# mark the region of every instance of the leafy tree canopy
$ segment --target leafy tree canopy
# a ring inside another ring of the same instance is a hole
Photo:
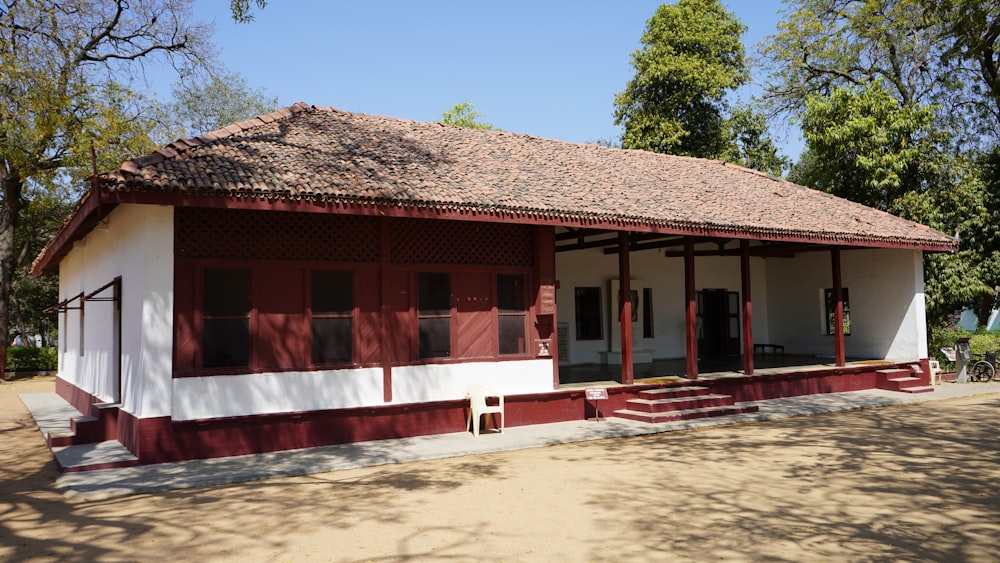
[[[748,80],[742,36],[746,27],[717,0],[679,0],[677,4],[663,4],[647,23],[641,39],[642,47],[631,55],[635,76],[615,98],[615,124],[625,126],[621,146],[664,153],[714,158],[720,157],[727,150],[726,109],[725,96]]]
[[[726,151],[721,156],[725,160],[779,177],[788,166],[788,159],[780,154],[769,133],[766,116],[749,106],[740,106],[733,110],[727,120],[726,125],[730,138]]]
[[[233,20],[237,23],[248,23],[253,21],[255,17],[253,3],[259,9],[264,9],[267,3],[266,0],[230,0],[230,4]]]
[[[911,105],[902,106],[877,81],[858,88],[837,87],[829,96],[812,95],[807,98],[802,127],[812,165],[804,177],[799,177],[805,184],[878,209],[888,210],[896,206],[905,192],[922,190],[929,175],[927,158],[937,150],[926,142],[929,128],[934,116],[930,108]]]
[[[184,73],[211,63],[212,51],[207,39],[210,28],[191,21],[191,0],[30,0],[0,4],[0,184],[3,190],[0,211],[0,335],[9,331],[11,294],[20,251],[16,235],[24,211],[63,179],[84,176],[92,169],[90,145],[93,141],[100,166],[149,151],[148,125],[135,109],[143,101],[130,86],[133,77],[144,61],[165,60]],[[0,369],[5,362],[5,348],[0,347]]]
[[[480,130],[491,130],[495,128],[490,123],[482,121],[485,116],[481,113],[475,110],[474,106],[471,102],[465,101],[454,105],[451,109],[443,111],[441,123],[447,125],[451,125]]]
[[[180,137],[189,137],[210,131],[272,111],[278,107],[278,99],[262,88],[254,89],[248,86],[245,78],[237,73],[228,72],[212,76],[201,82],[190,84],[179,82],[173,88],[173,100],[162,109],[167,115],[165,119],[168,124],[167,141]]]

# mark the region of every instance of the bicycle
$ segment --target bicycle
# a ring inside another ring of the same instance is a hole
[[[997,365],[997,358],[1000,354],[1000,350],[995,351],[989,351],[982,355],[974,354],[975,363],[968,369],[968,376],[970,381],[975,382],[985,382],[993,380],[1000,381],[1000,372]]]

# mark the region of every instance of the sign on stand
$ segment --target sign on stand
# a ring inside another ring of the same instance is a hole
[[[595,418],[589,419],[587,420],[596,421],[605,421],[604,417],[601,416],[600,405],[600,401],[604,401],[608,400],[608,393],[606,388],[585,388],[585,396],[587,400],[593,402],[596,414]]]

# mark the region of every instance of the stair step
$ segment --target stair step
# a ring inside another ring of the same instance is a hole
[[[661,413],[649,413],[627,409],[615,411],[613,415],[618,417],[641,422],[656,423],[695,419],[757,412],[760,408],[756,405],[740,406],[732,406],[722,406],[691,409]]]
[[[876,373],[886,375],[890,377],[909,377],[912,372],[910,369],[902,368],[892,368],[888,369],[881,369],[876,371]]]
[[[655,399],[638,398],[626,401],[626,409],[650,413],[675,411],[721,406],[730,406],[734,404],[734,400],[731,395],[713,394],[692,396],[684,396]]]
[[[640,391],[638,395],[640,399],[654,400],[675,397],[688,397],[709,395],[710,388],[699,386],[681,386],[679,387],[672,387],[651,389]]]
[[[935,388],[932,386],[914,386],[912,387],[905,387],[898,390],[906,393],[923,393],[934,392]]]

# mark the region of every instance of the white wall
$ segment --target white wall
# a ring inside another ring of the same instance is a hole
[[[847,357],[904,361],[926,357],[926,323],[923,288],[922,256],[919,251],[889,249],[845,250],[841,252],[842,285],[849,290],[849,302],[851,314],[851,335],[844,338]],[[767,313],[770,318],[772,341],[786,346],[786,352],[833,357],[834,351],[833,337],[825,334],[823,290],[832,287],[832,268],[830,252],[811,252],[797,255],[795,259],[768,258],[767,263],[767,285],[770,296]]]
[[[609,291],[611,280],[618,278],[618,255],[605,255],[600,248],[560,253],[556,254],[556,273],[559,284],[557,295],[558,319],[568,327],[569,364],[600,363],[600,352],[609,350],[611,346],[609,311],[611,306]],[[633,335],[635,349],[652,350],[655,358],[679,358],[685,356],[684,281],[683,257],[665,257],[660,250],[644,250],[630,253],[630,268],[633,287],[647,287],[652,289],[654,306],[654,339],[642,339],[641,318]],[[695,281],[697,289],[724,289],[741,293],[740,257],[698,257],[695,262]],[[601,287],[604,339],[597,341],[581,341],[576,339],[575,328],[575,287]],[[753,303],[753,337],[756,342],[766,342],[769,338],[769,324],[766,312],[768,300],[767,279],[764,259],[751,258],[751,295]]]
[[[365,368],[328,371],[290,372],[177,378],[173,380],[174,393],[173,418],[177,420],[193,420],[210,418],[345,408],[383,404],[382,368]]]
[[[380,367],[326,371],[290,372],[176,378],[174,382],[173,419],[187,420],[384,405],[383,394],[383,371]],[[552,391],[552,363],[548,360],[524,360],[518,361],[418,365],[392,368],[393,404],[400,404],[464,398],[467,386],[472,383],[480,383],[497,392],[506,395]]]
[[[173,210],[170,206],[126,205],[119,206],[95,229],[74,247],[59,264],[60,300],[82,293],[89,294],[118,276],[122,277],[122,324],[121,347],[123,409],[139,417],[161,416],[170,414],[172,361]],[[115,369],[117,352],[113,327],[113,303],[90,301],[85,304],[82,355],[80,345],[80,310],[73,310],[59,314],[60,332],[59,374],[63,379],[106,401],[113,401],[117,396]],[[99,295],[111,297],[111,289]]]
[[[478,362],[455,364],[434,364],[393,367],[392,372],[392,403],[407,403],[464,398],[467,386],[473,383],[482,384],[493,391],[505,395],[512,395],[553,391],[553,365],[550,359],[491,362]]]

